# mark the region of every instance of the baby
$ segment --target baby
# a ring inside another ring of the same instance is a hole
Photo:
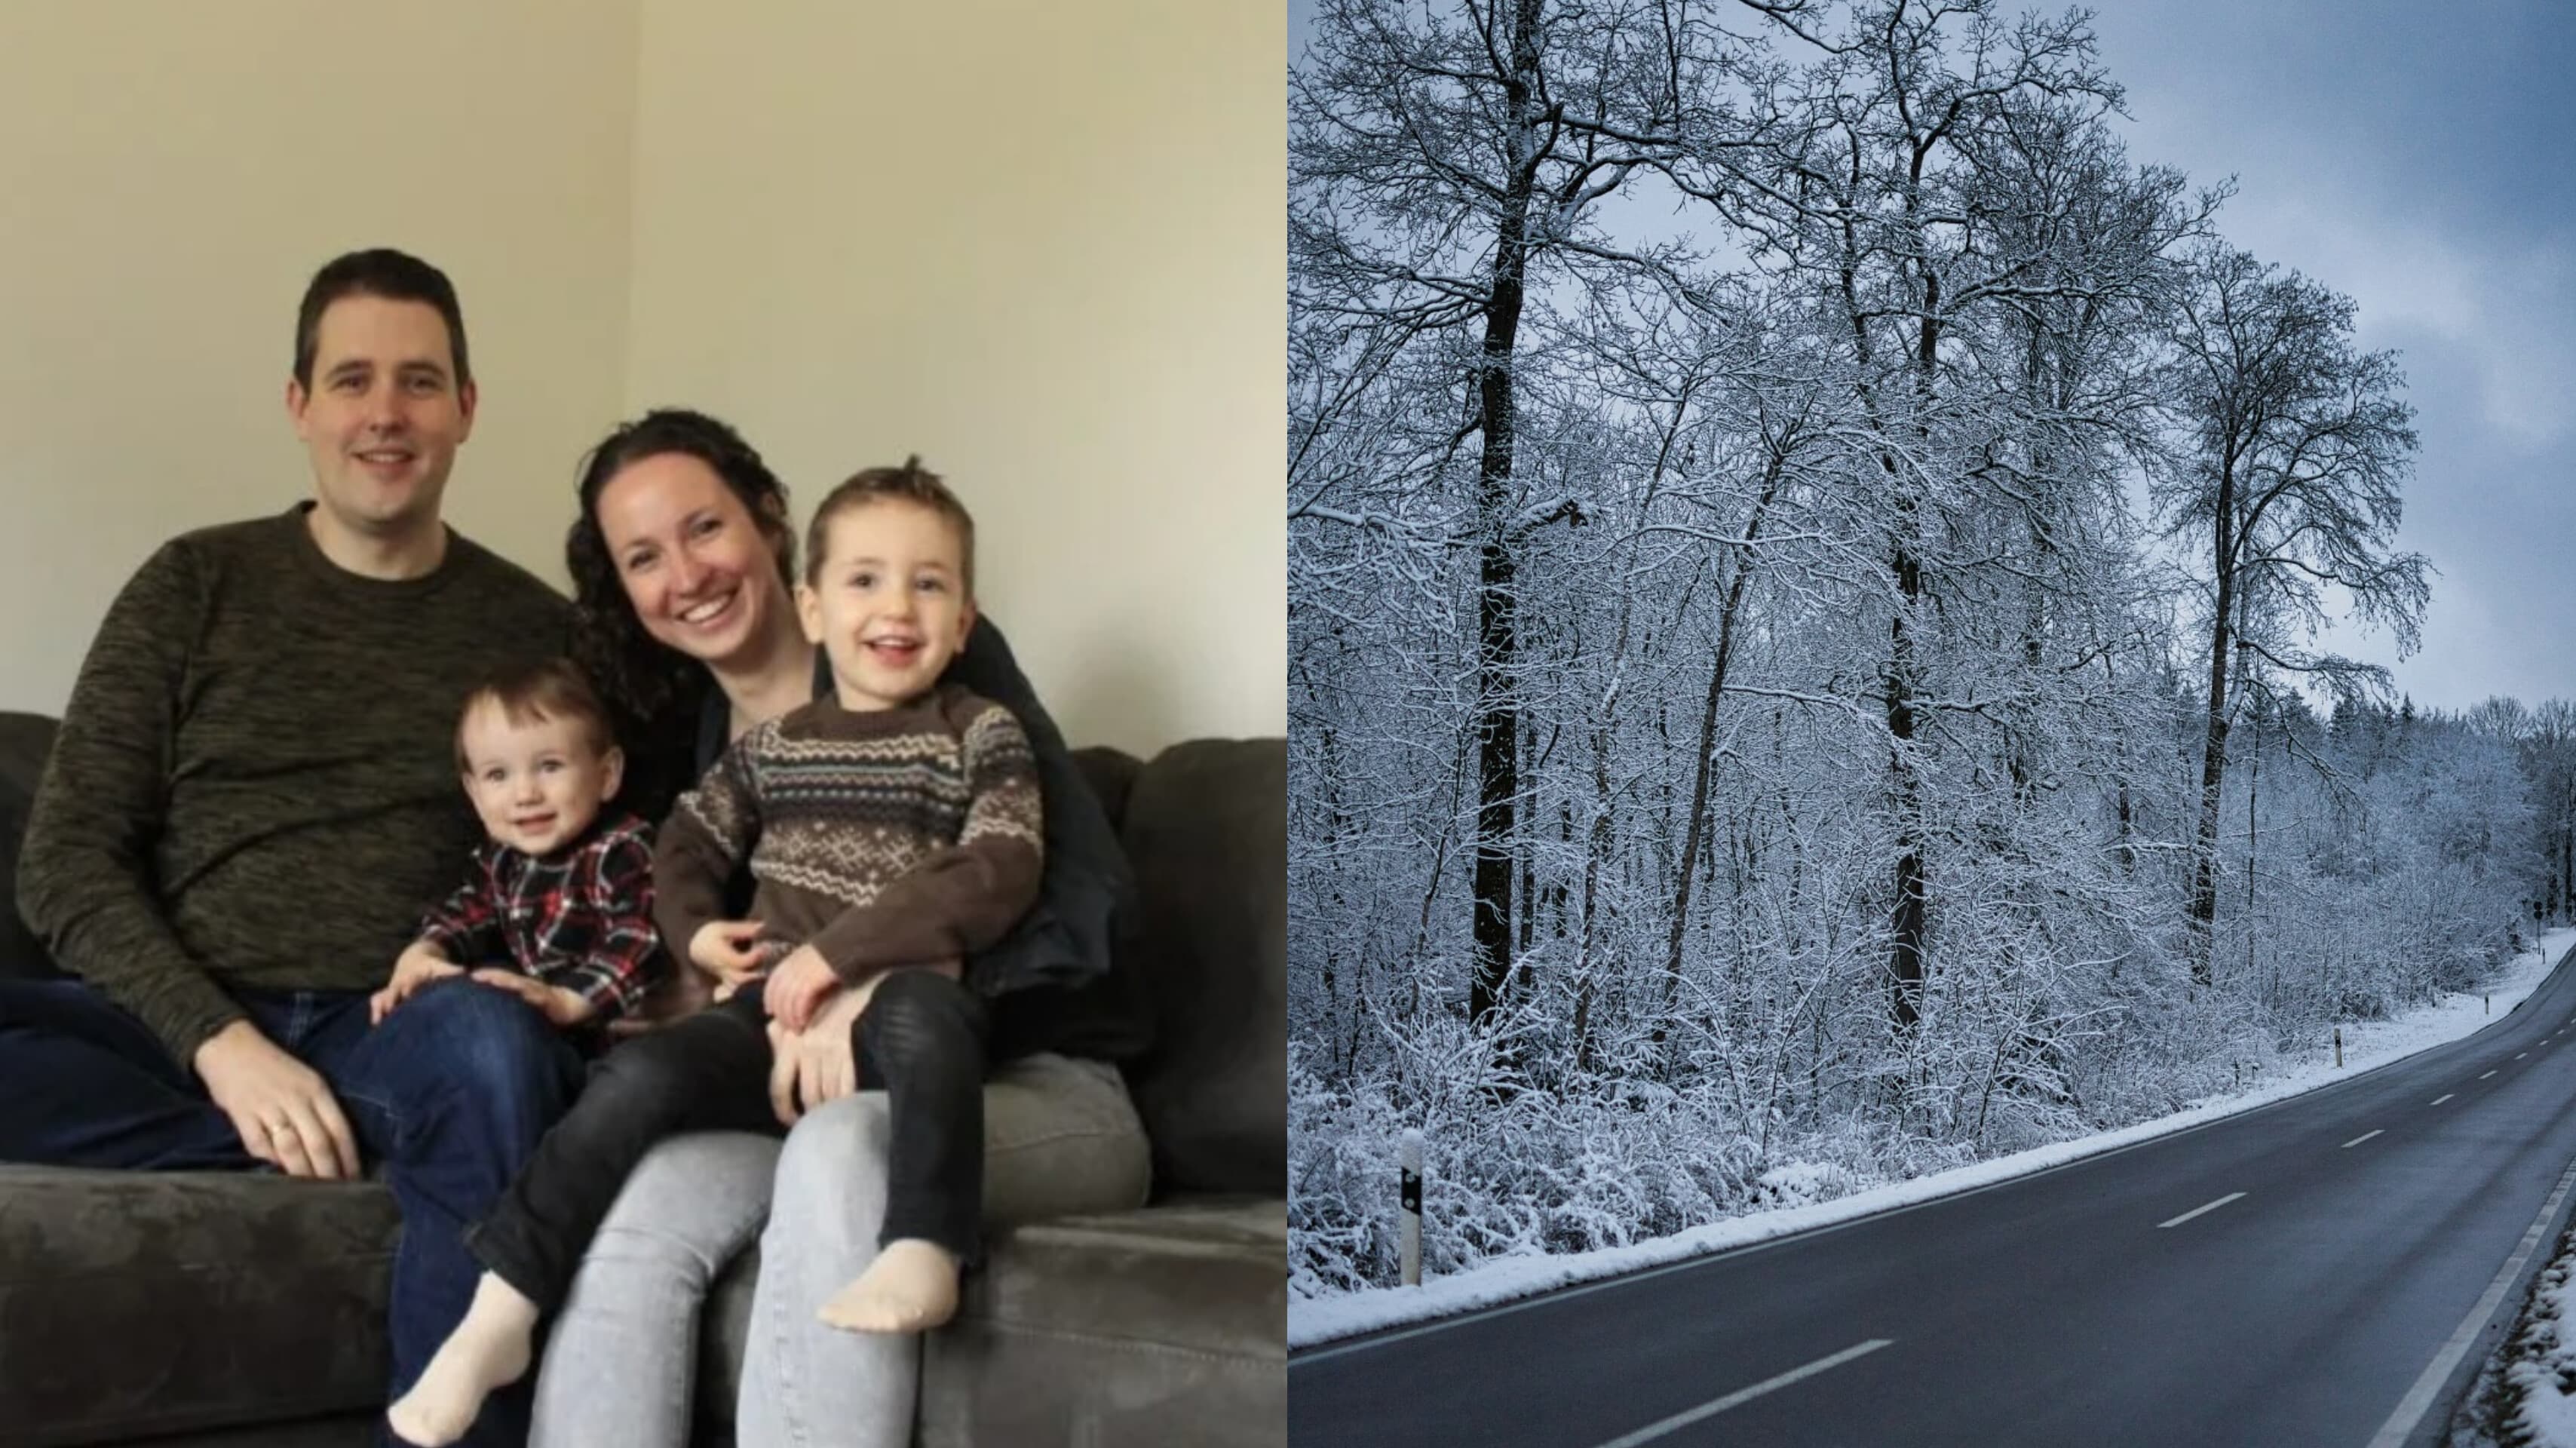
[[[621,783],[623,761],[600,701],[577,668],[564,659],[504,669],[468,695],[457,731],[457,758],[464,785],[487,833],[459,889],[425,916],[417,941],[398,957],[391,979],[371,1000],[371,1022],[380,1022],[424,986],[458,974],[520,996],[560,1028],[597,1028],[632,1009],[670,964],[652,921],[651,828],[631,815],[604,811]]]

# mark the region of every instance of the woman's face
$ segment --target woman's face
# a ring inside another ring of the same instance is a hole
[[[600,489],[594,510],[607,550],[643,628],[654,640],[702,662],[719,665],[759,646],[772,619],[782,617],[789,604],[771,542],[736,495],[706,462],[686,454],[662,454],[638,460],[621,469]]]

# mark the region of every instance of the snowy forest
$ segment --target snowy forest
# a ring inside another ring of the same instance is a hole
[[[1289,73],[1290,1273],[1304,1298],[1393,1282],[1396,1141],[1418,1127],[1426,1145],[1425,1271],[1450,1272],[1502,1252],[1599,1248],[2136,1122],[2233,1086],[2250,1066],[2321,1048],[2331,1029],[2467,988],[2576,895],[2576,705],[2494,699],[2460,714],[2418,707],[2330,640],[2368,630],[2409,650],[2438,577],[2395,536],[2417,446],[2399,357],[2361,348],[2348,297],[2226,240],[2229,186],[2126,154],[2120,89],[2082,14],[1885,0],[1324,0]]]

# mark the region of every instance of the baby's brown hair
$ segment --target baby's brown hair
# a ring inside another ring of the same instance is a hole
[[[829,524],[839,513],[875,502],[893,500],[908,502],[930,509],[956,530],[960,541],[962,572],[960,583],[965,599],[974,598],[974,524],[970,513],[939,476],[925,469],[916,453],[900,467],[877,467],[859,471],[834,488],[819,504],[809,524],[806,542],[805,583],[814,587],[820,580]]]
[[[491,672],[466,695],[458,714],[455,749],[459,774],[472,773],[464,748],[464,722],[486,701],[498,707],[509,724],[520,725],[552,720],[572,720],[580,724],[592,750],[603,756],[616,745],[614,730],[602,701],[582,670],[565,657],[554,657],[510,663]]]

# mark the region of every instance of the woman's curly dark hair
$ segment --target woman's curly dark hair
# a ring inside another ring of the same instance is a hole
[[[596,516],[597,501],[606,484],[629,466],[652,457],[676,454],[700,459],[723,480],[773,547],[783,583],[793,590],[795,537],[788,523],[787,488],[732,426],[694,409],[656,409],[617,427],[585,456],[578,487],[579,511],[566,536],[566,565],[574,586],[573,655],[617,717],[619,730],[643,767],[639,801],[648,813],[688,781],[696,711],[712,681],[705,665],[654,640],[645,630],[630,603]]]

